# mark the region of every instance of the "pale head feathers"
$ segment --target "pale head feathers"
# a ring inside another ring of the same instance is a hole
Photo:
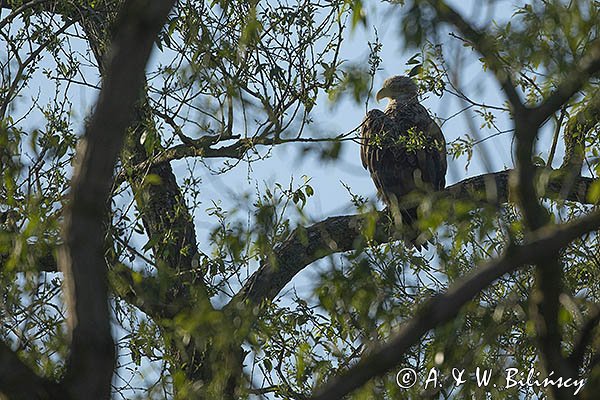
[[[398,76],[393,76],[385,80],[381,88],[376,95],[376,100],[379,101],[384,98],[388,98],[392,101],[403,103],[417,101],[418,97],[418,88],[411,78],[404,76],[396,75]]]

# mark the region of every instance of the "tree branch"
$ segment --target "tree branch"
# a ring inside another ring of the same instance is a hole
[[[189,290],[193,283],[207,309],[211,309],[206,288],[203,284],[202,272],[193,265],[198,253],[198,247],[193,220],[169,162],[151,163],[152,158],[143,144],[141,139],[145,133],[157,131],[153,117],[155,113],[150,104],[146,89],[141,92],[135,108],[134,117],[126,138],[121,157],[124,172],[117,176],[115,186],[120,185],[126,178],[130,185],[148,237],[155,243],[152,248],[161,279],[153,279],[149,287],[162,286],[162,290],[153,293],[161,295],[153,301],[147,298],[140,299],[129,291],[118,293],[122,297],[131,299],[142,309],[153,311],[150,315],[156,320],[173,315],[177,308],[181,310],[198,302],[198,298],[192,299]],[[101,76],[107,75],[107,55],[110,36],[112,30],[111,15],[106,12],[99,12],[92,18],[86,18],[81,22],[88,42],[97,61]],[[161,183],[148,185],[145,179],[148,175],[156,175]],[[135,291],[131,285],[128,289]]]
[[[141,311],[147,315],[160,325],[163,318],[171,319],[181,310],[179,305],[165,300],[159,279],[153,276],[133,277],[134,272],[128,267],[122,264],[116,264],[110,272],[109,277],[114,294],[130,304],[137,307]]]
[[[238,160],[242,159],[249,150],[253,149],[257,146],[271,146],[294,143],[317,143],[355,140],[354,138],[348,137],[344,134],[333,137],[325,138],[294,138],[288,139],[263,137],[247,138],[242,138],[237,140],[231,144],[218,147],[211,147],[211,142],[215,141],[218,136],[205,136],[190,142],[176,145],[161,151],[154,156],[132,167],[134,171],[145,170],[154,166],[173,161],[191,157],[214,158],[226,158]],[[118,180],[119,184],[126,178],[122,176]],[[236,138],[236,136],[232,136],[231,139]]]
[[[563,136],[565,144],[565,153],[561,167],[561,169],[566,169],[575,176],[580,175],[585,157],[585,142],[587,134],[600,122],[600,90],[595,90],[587,96],[584,101],[585,104],[576,114],[569,118],[564,130]]]
[[[302,227],[296,229],[288,239],[275,249],[274,257],[266,260],[249,279],[226,307],[232,307],[240,302],[247,301],[251,307],[272,300],[295,275],[311,263],[332,253],[353,250],[364,240],[363,226],[370,215],[349,215],[329,218],[306,228]],[[478,199],[495,205],[508,202],[509,193],[508,182],[511,169],[499,172],[486,174],[466,179],[447,188],[444,193],[453,199]],[[580,177],[568,193],[564,193],[561,176],[559,173],[550,179],[543,195],[548,198],[560,198],[585,203],[593,179],[584,177]],[[374,239],[375,243],[384,243],[394,239],[392,232],[386,231],[382,224],[378,224]],[[381,212],[378,219],[385,218]]]
[[[134,280],[133,275],[134,271],[117,260],[115,260],[110,264],[109,273],[109,278],[114,294],[130,304],[137,307],[144,313],[157,321],[161,318],[175,315],[176,311],[175,305],[169,302],[161,302],[160,285],[156,277],[149,275],[138,275]],[[28,254],[34,255],[36,261],[35,272],[58,272],[58,268],[57,261],[53,255],[53,248],[46,244],[37,243],[27,245],[31,247],[27,249]],[[2,253],[0,256],[0,272],[4,269],[10,255],[9,253]]]
[[[0,0],[0,9],[6,8],[12,10],[10,14],[0,21],[0,30],[9,23],[22,12],[30,8],[32,8],[51,0],[34,0],[27,2],[25,2],[16,8],[9,6],[8,3],[3,0]]]
[[[348,251],[355,248],[355,239],[362,239],[361,221],[368,216],[360,215],[350,215],[329,218],[311,226],[302,229],[309,242],[302,242],[303,237],[299,232],[291,236],[275,252],[280,268],[276,270],[270,270],[265,262],[252,276],[234,298],[234,302],[244,299],[254,299],[251,303],[258,303],[267,299],[273,299],[295,274],[314,261],[334,252]],[[446,196],[456,199],[477,199],[486,203],[495,205],[508,202],[509,196],[509,177],[512,169],[498,172],[481,175],[465,179],[445,189]],[[554,171],[558,175],[550,177],[545,192],[541,195],[545,198],[567,200],[587,204],[587,194],[594,179],[586,177],[578,177],[569,191],[565,191],[560,171]],[[49,246],[44,246],[47,252],[38,257],[37,270],[43,272],[57,272],[56,262]],[[286,252],[291,255],[291,249],[302,243],[306,244],[301,250],[299,259],[288,259],[289,263],[282,263]],[[383,232],[379,232],[376,237],[381,243],[393,240]],[[131,283],[125,272],[121,270],[116,272],[121,280]],[[0,269],[2,269],[9,254],[0,254]],[[141,295],[136,290],[137,294],[125,293],[124,299]],[[310,249],[319,249],[323,252],[310,255]],[[153,286],[156,284],[142,282],[140,287]],[[336,248],[329,247],[332,241],[336,243]]]
[[[594,337],[593,334],[594,330],[600,325],[600,307],[596,307],[591,310],[589,317],[585,324],[581,327],[578,337],[574,343],[573,350],[567,359],[574,370],[578,370],[582,365],[584,358],[586,348]]]
[[[470,26],[461,16],[441,0],[428,1],[436,11],[438,18],[457,27],[467,39],[471,41],[475,49],[480,52],[496,76],[513,107],[515,127],[517,166],[517,179],[513,185],[523,212],[526,225],[529,230],[537,230],[549,223],[550,217],[546,209],[540,204],[536,191],[536,169],[532,163],[532,152],[539,128],[552,114],[565,105],[568,100],[588,82],[589,78],[600,70],[600,41],[593,42],[586,57],[574,66],[573,70],[541,104],[533,108],[523,106],[510,79],[510,75],[498,56],[493,39]],[[558,322],[559,296],[562,289],[562,267],[557,253],[552,252],[546,257],[542,258],[536,268],[535,291],[532,297],[532,314],[536,323],[537,333],[543,361],[547,370],[555,370],[562,376],[572,376],[574,372],[564,360],[561,353],[561,336]],[[566,397],[563,391],[557,389],[552,391],[559,398]],[[566,175],[565,184],[567,192],[570,181]],[[579,173],[574,171],[571,176]]]
[[[312,400],[340,399],[361,386],[373,377],[382,375],[398,364],[404,357],[404,353],[431,329],[451,320],[464,305],[497,279],[507,273],[515,270],[524,265],[534,264],[543,257],[547,249],[561,249],[578,237],[600,227],[600,212],[596,212],[578,220],[558,226],[546,226],[531,234],[525,241],[524,245],[509,247],[504,255],[475,269],[460,281],[451,286],[447,292],[433,297],[419,308],[414,317],[404,324],[394,338],[362,358],[360,362],[341,375],[334,378],[325,386],[315,394]]]
[[[95,111],[87,128],[85,138],[79,149],[73,177],[69,206],[66,210],[64,230],[65,244],[59,260],[59,266],[64,275],[66,297],[69,310],[69,328],[71,335],[71,346],[64,383],[67,391],[72,398],[86,398],[91,393],[98,399],[110,397],[115,351],[111,333],[108,297],[107,267],[104,258],[104,224],[108,216],[107,206],[111,190],[114,167],[123,142],[123,138],[131,121],[134,104],[138,100],[144,79],[144,69],[157,36],[174,1],[156,1],[130,0],[125,3],[121,12],[115,38],[112,44],[109,64]]]
[[[58,398],[66,399],[67,397],[58,384],[44,379],[40,377],[32,370],[20,360],[18,356],[12,351],[6,343],[0,341],[0,397],[4,398],[2,394],[13,400],[22,399],[22,400],[31,399],[60,399]]]

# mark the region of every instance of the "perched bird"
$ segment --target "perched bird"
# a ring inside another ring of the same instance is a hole
[[[407,200],[405,196],[417,189],[438,191],[445,187],[445,176],[447,167],[445,139],[440,129],[423,106],[418,101],[418,92],[416,84],[407,76],[393,76],[385,81],[382,88],[376,93],[376,100],[390,99],[384,112],[377,109],[368,112],[361,126],[361,158],[363,166],[369,171],[377,189],[378,194],[391,211],[396,223],[412,224],[416,217],[415,203]]]

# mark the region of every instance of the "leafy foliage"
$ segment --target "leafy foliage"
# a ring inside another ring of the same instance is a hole
[[[209,198],[209,185],[246,168],[246,181],[255,182],[254,173],[279,145],[290,143],[310,154],[321,141],[321,161],[344,163],[343,143],[357,140],[355,131],[330,138],[317,117],[322,101],[364,103],[372,93],[375,78],[385,63],[380,27],[376,26],[365,57],[345,59],[343,48],[348,26],[355,33],[372,23],[370,9],[383,10],[409,52],[405,73],[415,79],[423,96],[461,104],[457,112],[439,120],[448,136],[455,117],[465,117],[467,129],[450,132],[448,152],[467,172],[484,149],[484,142],[513,134],[514,111],[495,93],[492,84],[471,85],[469,74],[497,68],[477,52],[477,44],[441,23],[439,2],[414,0],[384,4],[356,1],[180,1],[155,43],[159,54],[147,68],[147,81],[115,175],[110,220],[106,222],[106,259],[110,270],[114,327],[119,353],[113,392],[127,398],[190,398],[228,393],[232,399],[254,397],[304,399],[392,337],[433,295],[444,292],[480,265],[525,241],[526,231],[521,213],[509,193],[504,204],[489,202],[490,193],[475,193],[468,199],[451,199],[438,193],[419,193],[418,226],[435,234],[429,250],[420,252],[394,237],[383,245],[376,239],[380,229],[394,229],[394,223],[376,213],[372,203],[347,183],[347,201],[366,219],[350,251],[340,252],[326,229],[310,231],[312,205],[326,196],[308,176],[282,183],[260,182],[249,194],[235,188],[235,201],[225,201],[226,193]],[[8,51],[0,55],[0,280],[2,339],[38,374],[57,381],[63,378],[70,343],[56,259],[73,162],[93,97],[101,83],[112,27],[120,3],[111,1],[66,3],[60,2],[2,2],[13,14],[1,14],[0,33]],[[351,398],[531,398],[548,394],[546,390],[528,387],[500,390],[507,383],[497,374],[485,388],[471,380],[457,387],[451,379],[453,368],[543,370],[532,313],[533,268],[525,267],[504,276],[463,307],[452,321],[430,331],[403,356],[403,365],[413,367],[423,377],[434,366],[444,377],[441,387],[400,389],[393,372],[374,378]],[[591,50],[598,39],[598,1],[541,1],[514,7],[509,16],[473,21],[529,107],[544,101]],[[560,140],[559,152],[580,154],[584,175],[598,177],[598,78],[593,78],[549,119],[555,145],[544,147],[543,139],[530,163],[540,167],[535,184],[543,196]],[[590,233],[560,252],[561,284],[559,323],[565,354],[572,352],[587,318],[595,312],[600,295],[597,233]],[[301,259],[316,235],[322,235],[329,248],[311,248],[311,276],[285,278],[293,284],[272,296],[264,293],[258,305],[246,297],[256,273],[271,267],[274,281],[287,266],[278,258],[283,250],[298,249],[293,258]],[[595,210],[600,194],[597,181],[588,192],[588,205],[556,199],[543,202],[555,222],[567,222]],[[582,377],[592,374],[599,344],[594,338],[577,371]],[[423,143],[418,132],[410,132],[406,144],[409,149],[437,144]],[[481,5],[487,11],[494,11],[494,1]]]

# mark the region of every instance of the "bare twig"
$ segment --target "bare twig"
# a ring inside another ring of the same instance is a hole
[[[596,40],[590,47],[589,51],[581,61],[573,66],[573,68],[567,76],[549,96],[538,107],[534,108],[531,116],[538,125],[542,123],[551,115],[558,110],[576,93],[589,81],[590,77],[597,74],[600,70],[600,40]]]
[[[498,55],[495,46],[493,38],[486,33],[477,29],[470,24],[457,12],[445,2],[441,0],[425,0],[435,9],[438,18],[442,21],[455,26],[462,34],[484,58],[489,68],[495,75],[510,103],[515,114],[521,113],[524,109],[523,104],[512,80],[510,73]]]

